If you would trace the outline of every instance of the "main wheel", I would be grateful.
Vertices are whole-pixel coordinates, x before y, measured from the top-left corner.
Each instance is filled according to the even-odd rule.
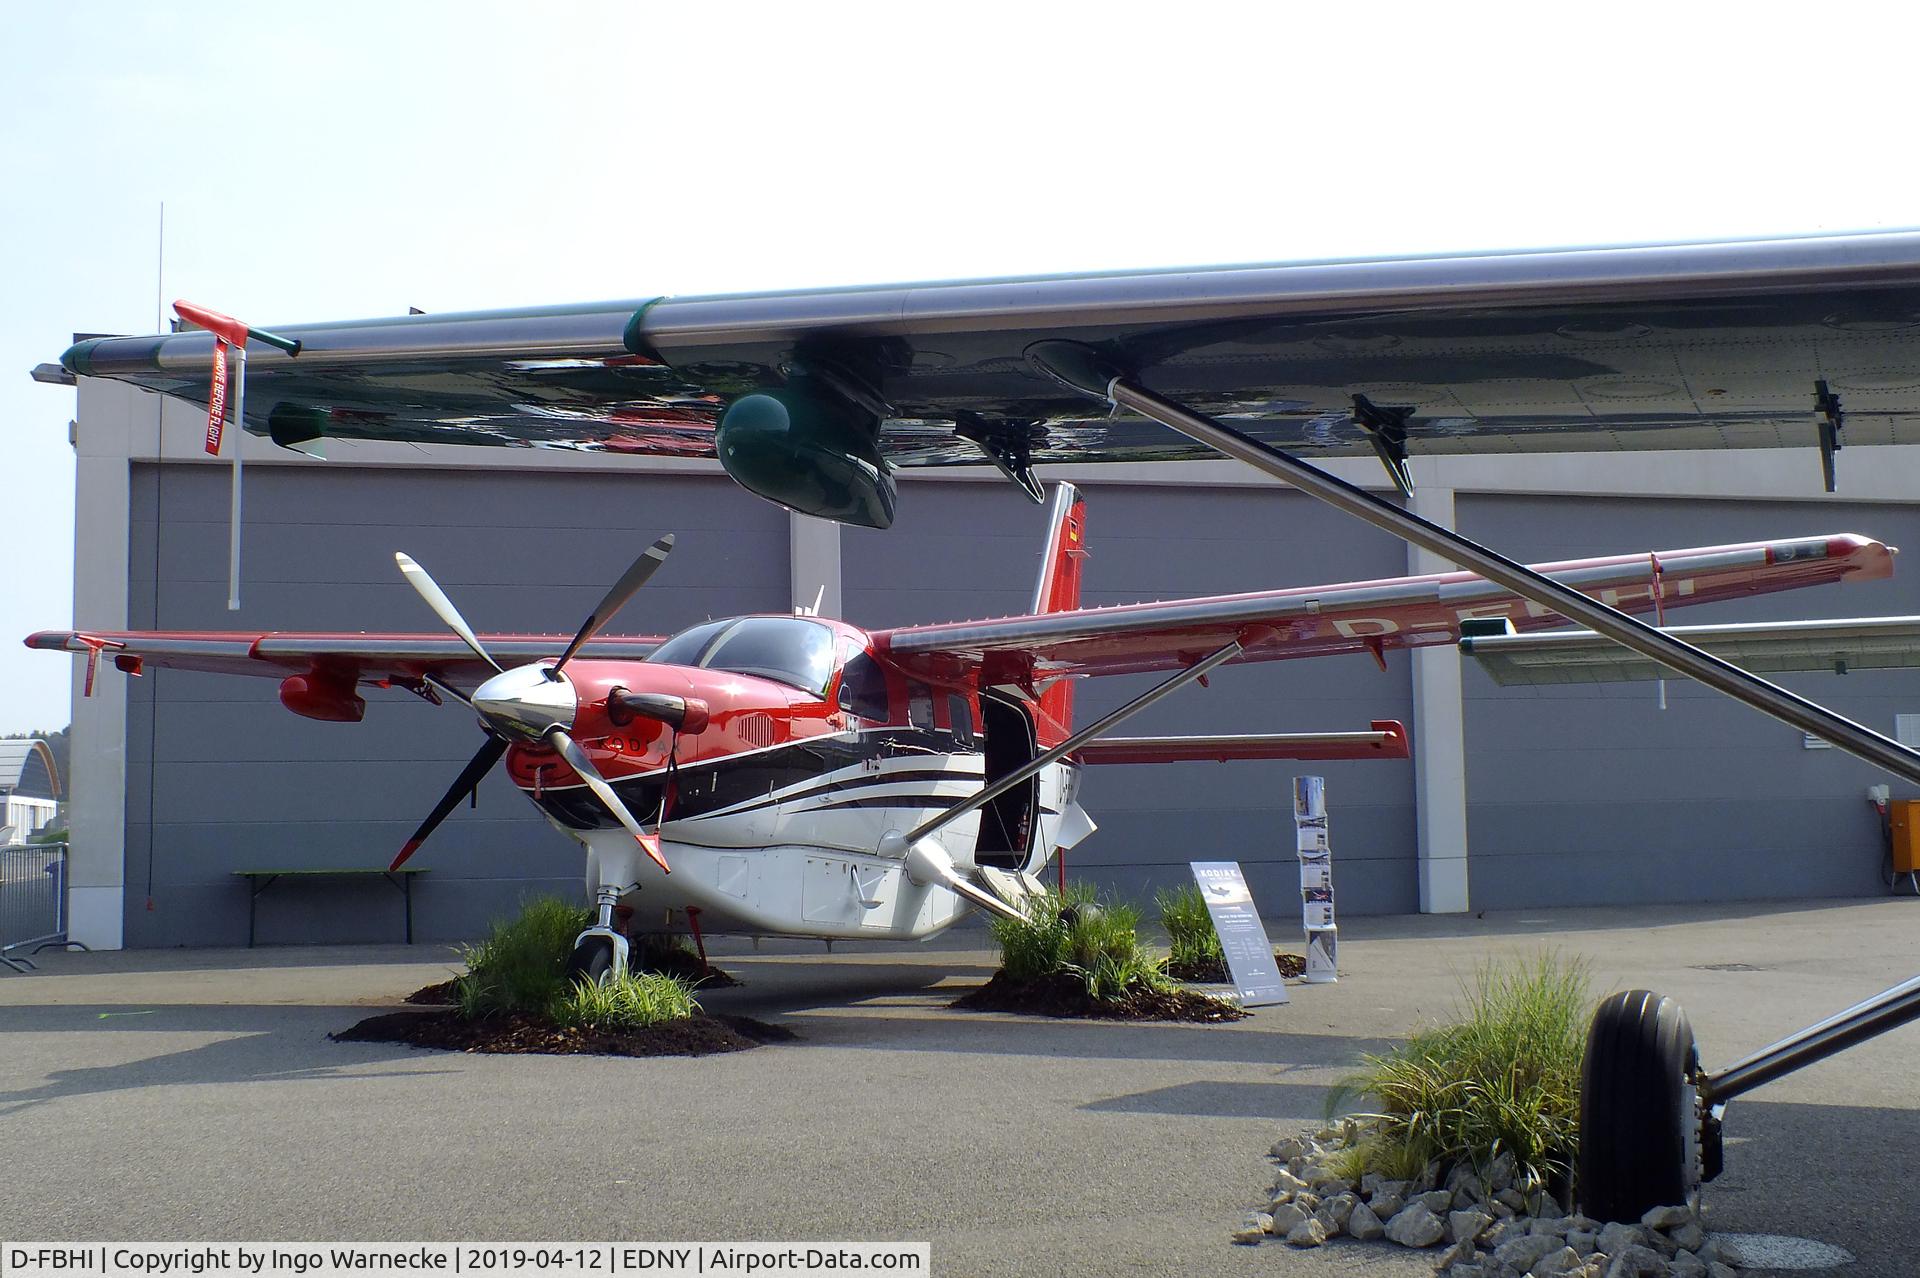
[[[1694,1203],[1701,1182],[1700,1119],[1693,1080],[1698,1070],[1697,1050],[1688,1019],[1676,1001],[1643,989],[1611,995],[1598,1006],[1589,1030],[1581,1076],[1580,1141],[1575,1188],[1583,1213],[1603,1222],[1637,1223],[1649,1208]]]
[[[613,967],[614,948],[610,940],[603,936],[587,938],[570,953],[566,968],[566,976],[569,986],[583,981],[593,984],[603,984],[607,979]]]

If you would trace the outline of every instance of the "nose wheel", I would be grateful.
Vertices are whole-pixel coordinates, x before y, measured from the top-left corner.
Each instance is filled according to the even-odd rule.
[[[620,890],[602,885],[597,893],[597,923],[578,935],[566,966],[566,977],[569,985],[585,981],[595,984],[605,983],[615,972],[623,974],[628,971],[629,942],[614,924],[615,910],[619,903]]]

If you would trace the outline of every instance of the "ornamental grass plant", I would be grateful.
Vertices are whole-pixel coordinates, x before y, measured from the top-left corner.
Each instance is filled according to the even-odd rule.
[[[566,968],[577,935],[589,925],[593,912],[555,897],[539,897],[525,903],[516,919],[496,922],[489,936],[477,945],[462,947],[461,956],[469,970],[455,981],[454,997],[461,1017],[468,1019],[511,1013],[547,1014],[567,991]]]
[[[1366,1133],[1344,1153],[1337,1171],[1357,1177],[1370,1170],[1392,1179],[1412,1178],[1433,1163],[1443,1171],[1461,1163],[1483,1172],[1504,1152],[1514,1157],[1520,1183],[1527,1188],[1566,1184],[1577,1154],[1580,1074],[1587,1022],[1593,1007],[1586,964],[1551,952],[1488,962],[1463,989],[1463,1020],[1419,1032],[1391,1051],[1363,1056],[1360,1070],[1337,1084],[1329,1100],[1329,1114],[1356,1102],[1373,1110],[1356,1115]]]
[[[1214,965],[1224,966],[1224,953],[1204,897],[1197,885],[1188,884],[1178,888],[1161,890],[1155,897],[1161,924],[1169,939],[1169,970],[1184,971]]]
[[[1154,956],[1144,947],[1139,937],[1140,911],[1127,903],[1099,903],[1095,892],[1089,885],[1073,884],[1063,892],[1038,894],[1026,899],[1021,919],[995,917],[990,926],[1002,950],[1002,969],[1011,981],[1035,983],[1068,977],[1083,983],[1088,998],[1101,1003],[1118,1003],[1137,990],[1165,991],[1172,988]]]
[[[689,986],[678,978],[658,973],[628,971],[599,983],[579,981],[553,1004],[553,1017],[561,1026],[610,1032],[636,1031],[691,1017],[700,1009]]]

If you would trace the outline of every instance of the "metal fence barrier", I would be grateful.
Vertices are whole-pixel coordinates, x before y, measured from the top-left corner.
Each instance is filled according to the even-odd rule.
[[[0,964],[20,973],[35,968],[34,963],[13,951],[30,949],[33,954],[50,947],[87,948],[68,940],[67,883],[69,864],[69,845],[57,844],[0,846]]]

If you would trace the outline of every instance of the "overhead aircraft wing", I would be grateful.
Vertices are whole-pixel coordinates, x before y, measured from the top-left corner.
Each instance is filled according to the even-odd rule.
[[[875,633],[875,653],[902,670],[938,682],[961,682],[977,676],[985,683],[1035,688],[1057,677],[1178,670],[1237,639],[1246,646],[1240,661],[1276,660],[1348,652],[1370,652],[1457,641],[1462,619],[1507,617],[1518,630],[1541,630],[1561,623],[1557,616],[1469,573],[1455,573],[1120,606],[889,630]],[[1892,574],[1892,549],[1858,535],[1836,535],[1545,564],[1537,569],[1625,611],[1652,611],[1657,590],[1663,610],[1850,579],[1878,579]]]
[[[896,466],[994,462],[1016,475],[1031,463],[1173,459],[1208,455],[1203,447],[1148,420],[1111,414],[1042,374],[1026,358],[1036,340],[1086,342],[1151,389],[1308,457],[1364,453],[1388,443],[1416,455],[1540,451],[1811,446],[1828,430],[1855,444],[1920,442],[1920,232],[1896,232],[1757,241],[1298,263],[676,298],[272,327],[300,352],[261,347],[249,354],[245,429],[291,445],[332,438],[581,449],[672,456],[713,457],[715,425],[731,400],[806,377],[878,423],[878,452]],[[64,354],[64,367],[206,403],[214,340],[211,333],[83,340]]]
[[[461,639],[449,634],[318,634],[271,632],[254,635],[219,632],[46,631],[28,636],[27,647],[109,658],[123,669],[162,668],[283,678],[298,673],[322,673],[338,684],[417,686],[427,675],[467,693],[494,672]],[[561,655],[571,635],[480,635],[486,649],[509,666]],[[600,636],[583,645],[579,657],[639,660],[660,643],[660,637]]]
[[[1920,667],[1920,616],[1669,627],[1666,632],[1753,673],[1821,671],[1841,673],[1857,670]],[[1644,680],[1675,676],[1672,671],[1590,631],[1563,631],[1524,635],[1476,636],[1461,639],[1459,646],[1498,683],[1507,686],[1538,686]]]

